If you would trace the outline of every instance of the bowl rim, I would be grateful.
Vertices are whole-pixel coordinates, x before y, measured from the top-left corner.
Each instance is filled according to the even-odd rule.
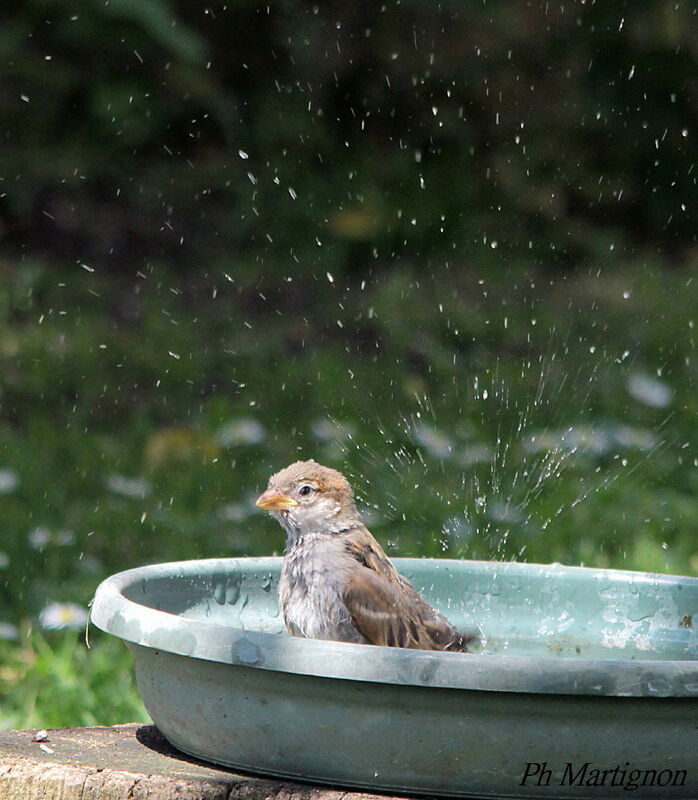
[[[198,659],[231,665],[325,678],[420,687],[539,694],[629,697],[698,697],[698,660],[629,660],[493,654],[468,654],[406,649],[298,638],[184,617],[135,602],[124,595],[125,589],[145,580],[168,578],[186,579],[221,570],[279,570],[281,557],[240,557],[168,562],[133,568],[110,576],[98,586],[91,605],[90,619],[98,628],[136,645]],[[576,577],[595,576],[618,582],[625,580],[673,585],[679,583],[698,586],[698,578],[652,573],[547,564],[443,559],[394,558],[395,566],[404,573],[430,562],[435,569],[463,569],[464,565],[479,572],[495,569],[501,574],[529,574]]]

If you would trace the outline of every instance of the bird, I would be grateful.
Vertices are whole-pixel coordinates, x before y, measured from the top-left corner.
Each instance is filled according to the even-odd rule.
[[[337,470],[323,466],[312,459],[293,463],[270,477],[267,488],[256,501],[256,506],[270,513],[287,533],[278,589],[280,608],[288,634],[297,637],[415,649],[468,652],[468,643],[477,637],[472,632],[462,633],[420,596],[408,579],[400,574],[362,521],[348,480]]]

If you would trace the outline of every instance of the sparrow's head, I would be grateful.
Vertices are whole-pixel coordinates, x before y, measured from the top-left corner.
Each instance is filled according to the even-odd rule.
[[[339,471],[323,466],[312,460],[292,464],[271,477],[266,490],[256,501],[257,506],[271,513],[290,535],[295,537],[307,533],[337,533],[347,529],[348,524],[359,518],[349,483]]]

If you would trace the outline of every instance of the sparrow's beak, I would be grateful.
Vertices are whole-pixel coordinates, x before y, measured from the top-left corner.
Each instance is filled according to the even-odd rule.
[[[298,502],[282,492],[274,489],[268,489],[256,500],[256,506],[267,511],[286,511],[298,505]]]

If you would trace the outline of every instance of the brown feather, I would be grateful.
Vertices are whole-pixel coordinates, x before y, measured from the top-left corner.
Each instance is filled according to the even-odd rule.
[[[408,580],[399,574],[375,539],[362,524],[344,536],[347,549],[362,566],[353,570],[345,588],[343,598],[355,626],[373,644],[419,649],[467,651],[467,641],[446,619],[421,598]]]

